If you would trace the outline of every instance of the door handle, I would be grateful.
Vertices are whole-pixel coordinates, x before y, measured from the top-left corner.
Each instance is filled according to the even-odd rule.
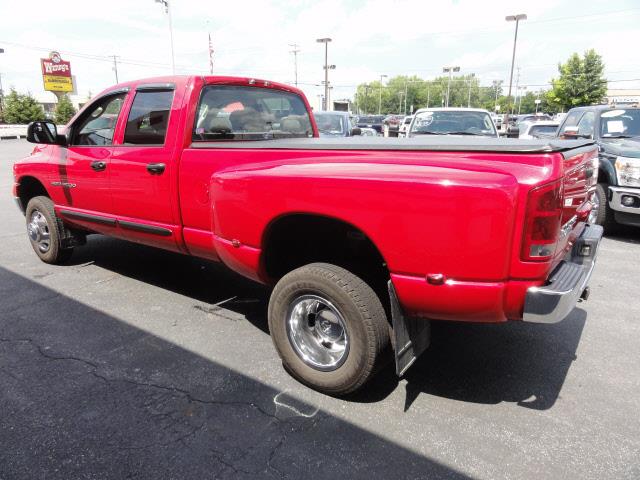
[[[164,163],[151,163],[146,166],[148,172],[152,174],[160,174],[164,172],[165,168],[166,167]]]
[[[96,171],[102,171],[106,169],[107,165],[108,164],[104,161],[92,161],[90,165],[93,170]]]

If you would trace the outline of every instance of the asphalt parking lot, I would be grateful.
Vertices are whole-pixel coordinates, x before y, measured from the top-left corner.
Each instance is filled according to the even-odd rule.
[[[266,307],[269,292],[209,262],[93,235],[65,267],[40,263],[26,239],[24,220],[11,199],[11,163],[32,148],[23,140],[0,141],[0,244],[0,479],[148,478],[152,479],[267,478],[461,478],[486,479],[515,478],[638,479],[640,470],[640,229],[603,240],[589,298],[558,325],[533,325],[516,322],[500,325],[435,324],[431,347],[402,380],[397,382],[391,369],[384,370],[366,390],[345,401],[316,393],[295,382],[281,367],[267,332]]]

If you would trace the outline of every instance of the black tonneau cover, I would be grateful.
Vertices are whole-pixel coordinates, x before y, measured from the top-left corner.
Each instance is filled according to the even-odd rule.
[[[524,140],[505,138],[437,136],[431,137],[395,138],[372,137],[324,138],[298,138],[249,141],[193,142],[190,148],[203,149],[281,149],[312,150],[378,150],[451,151],[513,153],[540,153],[561,152],[596,145],[592,140],[572,140],[542,139]]]

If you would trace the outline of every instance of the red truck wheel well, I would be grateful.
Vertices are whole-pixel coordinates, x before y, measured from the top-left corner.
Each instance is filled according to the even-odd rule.
[[[384,305],[388,303],[387,282],[390,277],[385,261],[374,243],[360,230],[347,222],[324,216],[305,214],[292,214],[277,219],[270,224],[265,233],[263,245],[262,264],[269,278],[276,280],[298,267],[315,262],[326,262],[343,267],[357,275],[369,284],[378,294]]]
[[[21,202],[23,210],[26,210],[27,204],[33,197],[40,196],[45,196],[49,197],[49,194],[44,186],[36,177],[26,176],[19,179],[19,183],[18,192],[17,192]]]

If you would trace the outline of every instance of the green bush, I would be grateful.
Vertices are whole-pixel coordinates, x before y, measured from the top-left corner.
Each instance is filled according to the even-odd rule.
[[[67,95],[63,95],[58,102],[58,103],[54,112],[54,119],[55,123],[60,125],[64,125],[76,114],[76,110]]]
[[[35,121],[45,119],[44,111],[42,107],[31,94],[19,94],[12,88],[10,92],[5,99],[3,111],[4,115],[4,121],[9,124],[26,124]]]

